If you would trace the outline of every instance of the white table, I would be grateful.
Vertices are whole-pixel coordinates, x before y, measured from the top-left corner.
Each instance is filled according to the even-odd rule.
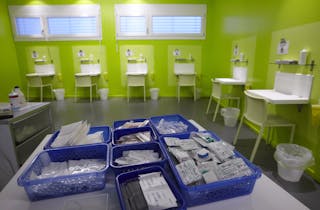
[[[272,89],[256,89],[254,90],[248,90],[248,92],[255,95],[263,98],[268,102],[274,104],[307,104],[309,103],[309,99],[307,98],[301,97],[294,95],[285,94],[280,92],[278,92]]]
[[[30,73],[25,75],[28,77],[48,77],[55,76],[55,73]]]
[[[49,139],[51,135],[47,135],[41,143],[15,175],[1,192],[0,197],[0,203],[1,209],[10,210],[58,210],[64,210],[68,205],[69,207],[73,204],[90,206],[95,205],[92,209],[110,209],[114,210],[119,209],[119,206],[114,186],[114,177],[111,176],[107,178],[106,188],[104,190],[88,193],[67,196],[58,198],[42,200],[35,202],[30,202],[23,188],[17,185],[17,179],[26,167],[41,150]],[[242,196],[230,199],[207,204],[190,208],[194,210],[204,210],[208,209],[223,210],[282,210],[286,209],[295,210],[306,210],[308,208],[275,183],[266,176],[262,174],[261,178],[257,180],[253,191],[250,195]],[[200,129],[202,127],[198,125]]]
[[[215,78],[215,80],[214,81],[224,85],[244,85],[247,83],[245,82],[244,81],[232,78]]]

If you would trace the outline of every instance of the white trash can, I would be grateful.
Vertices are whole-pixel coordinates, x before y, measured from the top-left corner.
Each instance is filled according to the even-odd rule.
[[[107,100],[108,96],[108,89],[106,88],[103,88],[99,89],[99,91],[100,99],[104,101]]]
[[[237,120],[239,116],[240,110],[241,109],[230,107],[225,107],[227,108],[222,108],[221,110],[221,114],[224,118],[224,122],[225,126],[232,127],[233,127],[237,124]]]
[[[61,101],[65,100],[64,99],[65,91],[64,89],[53,89],[54,95],[55,93],[56,100]]]
[[[159,92],[159,88],[150,88],[150,93],[152,101],[153,100],[158,100]]]
[[[274,155],[275,160],[277,161],[278,173],[280,177],[287,181],[294,182],[298,182],[300,179],[305,169],[310,166],[314,164],[314,159],[311,151],[308,149],[299,145],[295,144],[280,144],[276,146],[276,151]]]

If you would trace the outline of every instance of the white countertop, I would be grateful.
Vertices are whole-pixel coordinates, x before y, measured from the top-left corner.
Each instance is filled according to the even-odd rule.
[[[94,72],[96,73],[76,73],[75,76],[80,76],[78,77],[83,76],[98,76],[101,74],[99,73],[98,73]]]
[[[15,175],[1,192],[0,197],[0,203],[1,209],[10,210],[64,210],[72,204],[75,203],[83,207],[82,205],[89,205],[88,203],[94,203],[99,202],[99,207],[95,208],[91,208],[91,210],[98,209],[110,209],[114,210],[119,209],[119,207],[114,186],[114,180],[112,176],[107,178],[106,188],[104,190],[74,195],[51,199],[48,199],[35,202],[30,202],[23,188],[17,185],[17,179],[26,167],[44,146],[49,139],[51,135],[48,135],[41,143]],[[252,193],[248,195],[211,203],[204,205],[188,208],[195,210],[249,210],[283,210],[287,209],[294,210],[304,210],[309,209],[266,176],[262,174],[261,178],[257,180]],[[108,202],[104,202],[107,198]]]
[[[232,78],[215,78],[215,80],[213,81],[220,83],[220,84],[233,85],[245,85],[245,82],[243,81]]]
[[[126,75],[129,76],[146,76],[147,74],[147,72],[126,72]]]
[[[25,75],[28,77],[34,77],[38,76],[43,77],[55,76],[55,73],[30,73]]]
[[[268,102],[274,104],[305,104],[309,103],[309,99],[308,98],[298,97],[300,96],[286,94],[275,91],[272,89],[261,89],[257,90],[248,90],[248,92],[255,95],[263,98]]]

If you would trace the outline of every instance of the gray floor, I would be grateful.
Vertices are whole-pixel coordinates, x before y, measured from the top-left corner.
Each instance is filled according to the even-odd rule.
[[[121,120],[139,118],[148,118],[154,116],[158,116],[172,114],[182,114],[185,118],[195,120],[202,126],[208,130],[215,132],[219,136],[226,141],[232,142],[237,128],[224,127],[223,119],[219,114],[215,123],[211,121],[212,118],[213,106],[210,114],[205,114],[208,99],[201,99],[194,101],[190,98],[181,99],[179,104],[176,98],[161,98],[157,101],[149,100],[145,102],[141,99],[131,99],[129,103],[125,98],[110,98],[106,101],[101,101],[97,100],[90,103],[89,100],[82,99],[75,103],[72,99],[67,99],[63,101],[52,101],[53,118],[55,126],[55,130],[58,130],[62,125],[82,120],[87,120],[92,126],[105,125],[112,126],[113,122],[117,120]],[[295,183],[282,180],[277,174],[277,167],[273,157],[274,152],[274,148],[266,144],[262,141],[257,153],[254,163],[260,167],[266,175],[311,209],[319,209],[320,199],[320,185],[305,173],[299,182]],[[250,154],[256,137],[256,134],[250,130],[245,125],[241,131],[236,149],[248,158]]]

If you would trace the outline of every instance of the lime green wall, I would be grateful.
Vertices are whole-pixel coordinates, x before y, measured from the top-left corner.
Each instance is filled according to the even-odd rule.
[[[10,22],[8,15],[7,6],[6,1],[0,1],[0,44],[1,48],[0,65],[1,80],[0,85],[0,101],[8,102],[8,95],[15,85],[21,86],[20,74],[18,66],[18,61],[17,59],[15,47],[12,36]]]

